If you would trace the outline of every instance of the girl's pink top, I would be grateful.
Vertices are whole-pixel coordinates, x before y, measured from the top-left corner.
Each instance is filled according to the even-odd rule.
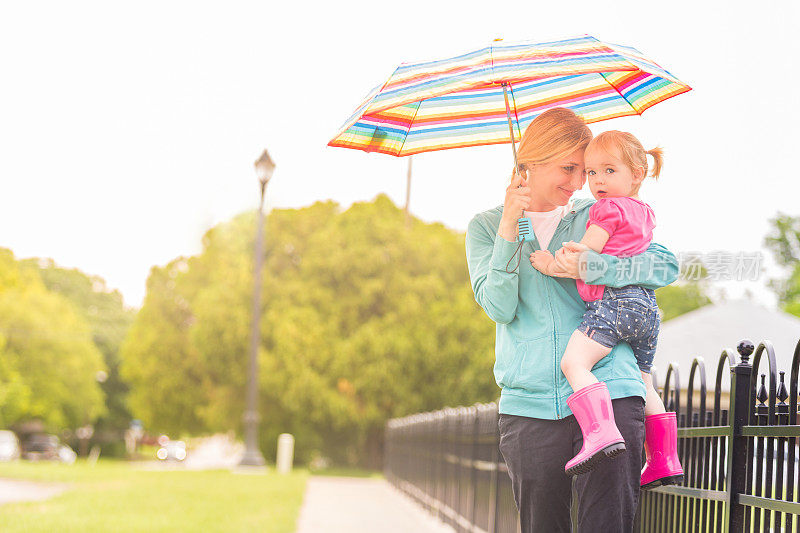
[[[644,252],[650,245],[652,238],[652,232],[656,225],[655,214],[649,205],[639,200],[628,197],[601,198],[590,208],[587,229],[593,224],[597,225],[606,230],[610,236],[601,253],[622,257],[630,257]],[[584,301],[593,301],[602,299],[605,285],[588,285],[578,278],[576,282],[578,292]]]

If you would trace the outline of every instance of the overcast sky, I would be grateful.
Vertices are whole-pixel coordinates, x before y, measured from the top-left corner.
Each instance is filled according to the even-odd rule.
[[[3,3],[0,9],[0,181],[0,244],[21,257],[52,257],[60,265],[103,276],[111,287],[120,289],[128,305],[141,305],[149,268],[200,250],[200,238],[208,228],[258,204],[258,189],[252,163],[266,147],[278,166],[268,190],[268,207],[299,207],[330,198],[345,206],[385,192],[399,205],[404,204],[406,159],[325,146],[367,92],[401,63],[447,57],[486,46],[492,39],[545,41],[589,34],[600,39],[636,47],[695,89],[651,108],[644,115],[592,124],[595,133],[608,129],[632,130],[648,149],[657,144],[665,149],[666,167],[659,182],[644,185],[641,197],[653,207],[659,220],[654,239],[676,252],[724,250],[749,253],[761,250],[769,219],[779,211],[800,216],[800,187],[797,170],[800,64],[798,2],[628,2],[611,9],[606,2],[340,2],[312,3],[298,2],[30,2]],[[416,216],[463,231],[473,214],[501,204],[512,159],[509,145],[443,151],[415,156],[411,209]],[[757,283],[730,282],[723,285],[732,297],[747,287],[760,291],[759,301],[773,302],[761,282],[778,272],[765,252],[767,271]]]

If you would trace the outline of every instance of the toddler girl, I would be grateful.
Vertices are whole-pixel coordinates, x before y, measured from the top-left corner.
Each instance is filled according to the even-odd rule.
[[[606,385],[596,379],[590,370],[620,341],[629,342],[647,389],[645,411],[645,446],[647,461],[641,476],[641,488],[682,483],[683,473],[677,454],[677,426],[674,412],[668,412],[653,386],[650,371],[660,327],[660,319],[654,290],[633,285],[617,288],[600,285],[587,285],[580,279],[576,281],[579,294],[586,303],[586,311],[578,328],[570,338],[561,362],[561,369],[574,391],[567,401],[582,430],[583,446],[580,452],[565,465],[565,473],[572,475],[590,471],[602,460],[626,451],[624,441],[615,423],[611,401]],[[654,158],[653,178],[658,178],[663,162],[661,148],[646,151],[633,134],[610,130],[599,135],[590,142],[585,151],[585,168],[591,192],[598,201],[591,207],[586,232],[580,243],[599,253],[628,257],[644,252],[650,244],[655,221],[653,210],[639,198],[638,191],[648,171],[647,154]],[[556,264],[551,252],[539,250],[530,255],[533,266],[545,275],[554,275]]]

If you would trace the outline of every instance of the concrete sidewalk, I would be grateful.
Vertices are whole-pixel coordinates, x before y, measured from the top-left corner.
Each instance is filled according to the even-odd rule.
[[[0,479],[0,504],[29,501],[42,501],[61,493],[69,488],[69,484],[65,483],[48,483],[27,481],[12,479]]]
[[[377,478],[320,477],[310,477],[306,490],[298,522],[297,533],[372,533],[376,532],[389,533],[453,533],[454,529],[440,522],[383,479]]]

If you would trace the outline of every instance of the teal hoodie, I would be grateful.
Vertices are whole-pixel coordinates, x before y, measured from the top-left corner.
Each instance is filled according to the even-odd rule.
[[[544,419],[560,419],[573,414],[565,402],[573,391],[560,368],[560,361],[570,337],[580,323],[585,310],[585,304],[578,293],[574,279],[551,277],[542,274],[530,265],[529,254],[540,248],[535,238],[523,245],[522,260],[516,270],[517,256],[505,270],[519,244],[500,237],[497,233],[503,209],[502,205],[474,216],[469,224],[466,236],[466,252],[471,282],[476,301],[496,324],[496,336],[494,373],[496,382],[501,388],[500,413]],[[590,264],[605,264],[605,268],[590,270],[585,283],[613,286],[638,285],[653,289],[668,285],[677,279],[679,268],[676,257],[660,244],[652,243],[646,252],[632,258],[623,258],[590,252]],[[593,367],[592,372],[598,380],[606,383],[612,399],[633,396],[645,397],[646,390],[629,343],[619,342],[611,352]],[[554,254],[565,240],[579,242],[584,234],[593,199],[578,199],[557,226],[548,248]]]

